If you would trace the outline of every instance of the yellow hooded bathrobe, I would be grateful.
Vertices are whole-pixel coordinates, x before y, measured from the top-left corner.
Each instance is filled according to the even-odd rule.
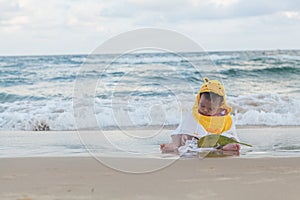
[[[230,138],[234,138],[239,141],[236,132],[234,123],[230,115],[232,109],[227,105],[226,100],[225,89],[223,85],[219,81],[215,80],[209,80],[208,78],[204,78],[204,82],[199,91],[196,97],[196,99],[191,111],[186,113],[177,129],[172,131],[171,135],[185,134],[187,135],[194,136],[200,138],[209,134],[221,134]],[[221,116],[204,116],[198,112],[198,107],[200,99],[200,95],[205,92],[212,92],[217,94],[223,97],[223,101],[221,104],[220,109],[223,111]]]
[[[225,88],[224,87],[219,81],[215,80],[209,80],[209,79],[205,77],[204,79],[204,83],[201,87],[200,90],[197,95],[194,105],[192,109],[192,113],[193,117],[198,124],[202,125],[202,126],[208,133],[215,134],[220,134],[230,129],[232,125],[232,119],[230,115],[230,113],[232,109],[227,105],[226,100]],[[223,101],[221,104],[220,108],[224,110],[226,115],[222,116],[207,116],[203,115],[198,112],[198,107],[200,99],[200,95],[205,92],[209,92],[214,93],[222,97],[223,97]]]

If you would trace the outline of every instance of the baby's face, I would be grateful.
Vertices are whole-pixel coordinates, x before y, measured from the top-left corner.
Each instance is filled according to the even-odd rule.
[[[219,110],[221,102],[219,101],[215,102],[208,100],[205,98],[200,98],[199,104],[198,107],[198,112],[203,115],[208,116],[212,116],[217,114]]]

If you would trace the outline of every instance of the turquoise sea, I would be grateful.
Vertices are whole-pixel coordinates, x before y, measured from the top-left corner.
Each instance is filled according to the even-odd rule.
[[[74,84],[82,79],[88,80],[97,84],[92,93],[94,113],[98,122],[97,124],[92,124],[87,121],[79,125],[83,129],[107,128],[112,129],[122,126],[131,126],[135,127],[177,125],[180,121],[180,117],[184,112],[188,112],[193,104],[195,96],[200,88],[204,76],[222,81],[226,87],[228,103],[233,107],[233,117],[238,125],[264,125],[271,126],[300,125],[300,50],[276,50],[274,51],[251,51],[183,53],[178,54],[165,52],[151,53],[140,53],[120,55],[111,54],[95,55],[21,56],[0,57],[0,130],[35,130],[39,124],[45,124],[51,130],[74,130],[79,126],[75,122],[73,98]],[[80,70],[85,66],[92,66],[85,69],[84,74]],[[84,104],[74,106],[81,107],[84,114]]]

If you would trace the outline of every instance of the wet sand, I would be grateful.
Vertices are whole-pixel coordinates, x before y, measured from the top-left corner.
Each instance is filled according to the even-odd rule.
[[[278,200],[285,199],[294,200],[299,199],[299,190],[296,189],[300,182],[300,158],[248,158],[231,157],[227,158],[183,159],[177,160],[161,169],[152,172],[136,174],[120,172],[105,165],[93,158],[87,157],[59,157],[55,158],[0,158],[0,199],[20,199],[24,200],[43,199],[60,199],[64,200],[69,199],[179,199],[241,199],[245,200],[249,199],[267,199]],[[155,167],[160,165],[161,159],[127,158],[106,158],[106,161],[111,160],[121,166],[132,166],[147,167],[151,166]]]

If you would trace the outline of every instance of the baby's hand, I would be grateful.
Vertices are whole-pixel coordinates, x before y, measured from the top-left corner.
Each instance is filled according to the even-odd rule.
[[[228,144],[224,146],[223,146],[222,150],[227,151],[239,151],[240,149],[240,145],[236,143],[232,143]]]
[[[160,149],[162,153],[167,153],[176,152],[178,151],[178,147],[173,143],[169,143],[167,144],[160,144]]]

